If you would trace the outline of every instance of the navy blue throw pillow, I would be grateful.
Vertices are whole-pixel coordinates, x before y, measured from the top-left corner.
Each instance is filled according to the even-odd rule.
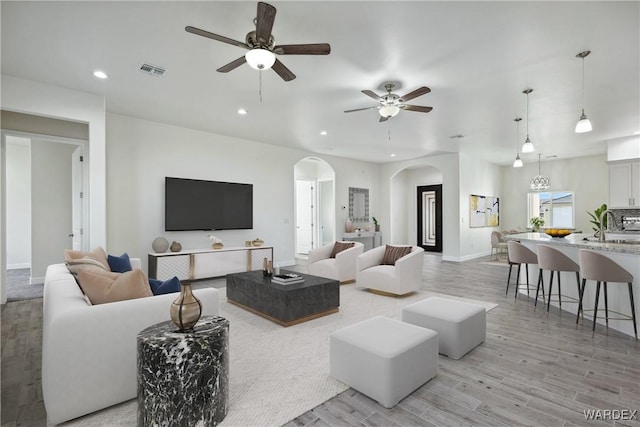
[[[129,254],[125,253],[119,257],[108,255],[108,262],[111,272],[124,273],[132,270],[132,266],[128,255]]]
[[[149,282],[153,295],[159,295],[171,293],[180,292],[181,288],[181,284],[178,278],[174,276],[174,277],[165,281],[149,278]]]

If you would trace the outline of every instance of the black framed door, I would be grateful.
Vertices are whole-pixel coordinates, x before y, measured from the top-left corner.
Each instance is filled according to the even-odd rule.
[[[417,186],[417,245],[422,247],[425,251],[434,252],[442,252],[442,184],[437,185]]]

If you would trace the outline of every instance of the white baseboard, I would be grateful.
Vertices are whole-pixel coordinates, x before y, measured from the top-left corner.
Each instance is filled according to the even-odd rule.
[[[468,261],[474,259],[483,257],[488,255],[492,255],[490,249],[489,251],[485,251],[477,253],[467,255],[460,257],[456,257],[444,256],[443,254],[443,261],[461,262]]]
[[[6,269],[9,270],[16,269],[20,269],[31,268],[31,263],[16,263],[14,264],[7,264],[7,265]]]

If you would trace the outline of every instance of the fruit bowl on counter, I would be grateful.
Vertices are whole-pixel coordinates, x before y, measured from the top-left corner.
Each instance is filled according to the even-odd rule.
[[[570,230],[564,229],[546,229],[545,232],[548,235],[555,238],[562,238],[572,234]]]

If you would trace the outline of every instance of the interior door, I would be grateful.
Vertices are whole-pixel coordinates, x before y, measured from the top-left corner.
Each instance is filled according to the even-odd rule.
[[[417,245],[422,247],[425,251],[436,252],[442,252],[442,185],[417,186]]]
[[[72,230],[69,236],[71,239],[70,245],[72,250],[84,250],[83,240],[83,206],[84,202],[83,181],[83,147],[79,145],[72,154]]]
[[[313,193],[314,189],[313,181],[300,180],[296,180],[296,253],[306,255],[314,246],[314,197]]]

